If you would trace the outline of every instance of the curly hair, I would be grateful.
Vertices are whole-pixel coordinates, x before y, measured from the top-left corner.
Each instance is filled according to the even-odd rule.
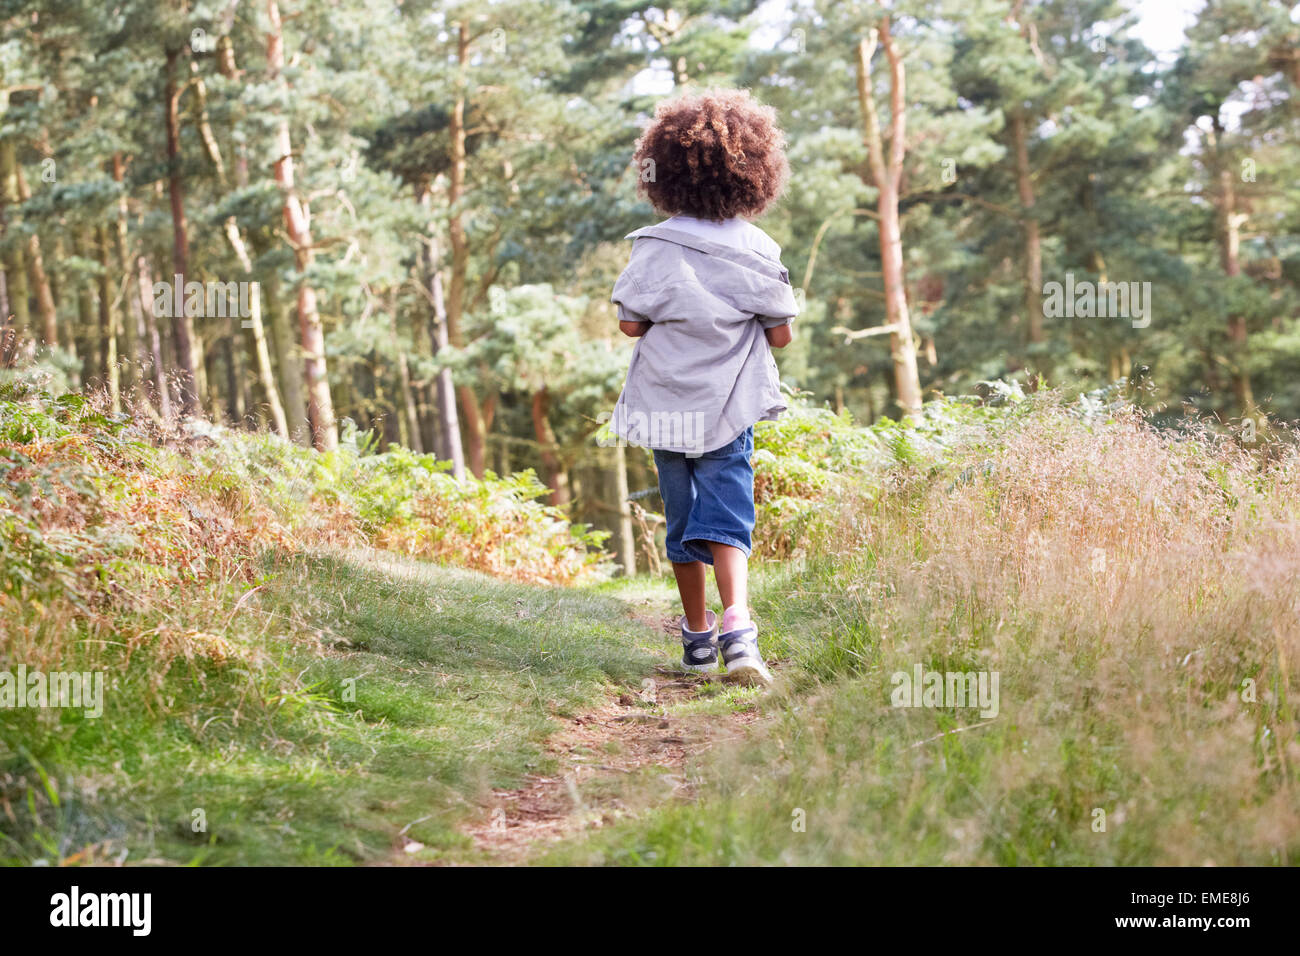
[[[642,172],[638,189],[662,215],[682,214],[708,220],[757,217],[781,195],[790,174],[784,151],[785,141],[773,108],[757,103],[746,90],[715,90],[665,101],[657,105],[654,119],[636,143],[634,162]]]

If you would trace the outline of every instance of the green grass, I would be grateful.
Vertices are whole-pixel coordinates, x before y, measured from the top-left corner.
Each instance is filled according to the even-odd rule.
[[[179,591],[138,582],[180,578],[107,573],[76,608],[32,600],[4,604],[8,658],[101,667],[111,680],[101,720],[55,710],[0,711],[0,859],[11,862],[325,863],[485,861],[464,827],[486,813],[492,790],[573,769],[546,749],[562,722],[628,688],[643,717],[670,718],[701,747],[685,768],[653,759],[655,740],[623,736],[653,758],[583,775],[582,793],[603,826],[531,851],[533,862],[617,864],[1293,864],[1300,856],[1300,724],[1294,711],[1300,643],[1294,600],[1300,580],[1300,451],[1258,459],[1225,440],[1158,433],[1127,413],[1102,423],[1049,403],[1007,426],[945,425],[961,439],[896,461],[863,488],[844,485],[816,506],[816,535],[772,545],[785,559],[754,563],[752,597],[764,651],[781,679],[771,692],[679,680],[653,704],[634,696],[678,651],[660,625],[677,604],[670,579],[642,577],[565,587],[530,586],[376,551],[315,550],[250,564],[251,545],[229,549]],[[996,670],[1000,678],[999,715],[987,720],[969,707],[892,707],[892,673]],[[588,724],[577,734],[586,757],[616,756],[624,744]],[[813,451],[828,429],[795,433]]]
[[[1151,647],[1152,666],[1134,667],[1128,689],[1085,635],[1067,636],[1033,606],[998,612],[975,602],[942,610],[876,597],[874,556],[755,567],[752,596],[766,654],[780,662],[781,685],[768,694],[713,682],[669,710],[677,718],[724,721],[731,711],[757,709],[762,720],[692,759],[685,771],[696,784],[691,803],[670,799],[653,769],[586,783],[585,797],[638,808],[601,828],[534,851],[534,862],[608,865],[899,864],[1131,865],[1169,862],[1193,854],[1219,864],[1289,862],[1299,850],[1282,817],[1280,836],[1269,830],[1289,785],[1263,765],[1255,778],[1242,779],[1242,752],[1222,745],[1240,722],[1200,705],[1179,708],[1182,684],[1153,685],[1163,652]],[[581,588],[541,588],[368,551],[298,557],[267,568],[270,581],[230,633],[285,656],[259,677],[233,664],[174,669],[161,693],[168,707],[151,713],[125,677],[99,722],[65,718],[66,728],[40,736],[41,747],[11,755],[6,770],[51,780],[17,828],[6,823],[10,859],[59,859],[93,842],[108,844],[95,857],[205,864],[485,861],[460,828],[486,805],[489,789],[521,786],[525,774],[556,771],[543,748],[559,717],[576,714],[623,686],[633,690],[673,653],[673,642],[648,623],[674,607],[671,581],[644,577]],[[893,708],[888,675],[915,660],[938,670],[977,668],[997,642],[1002,713],[987,725],[969,710]],[[1122,701],[1141,687],[1154,702],[1156,749],[1143,748],[1129,712],[1097,705],[1108,694]],[[189,826],[195,808],[207,815],[205,833]],[[1200,748],[1169,746],[1176,735],[1200,742]],[[405,838],[425,846],[409,856],[398,849]],[[1093,829],[1098,807],[1107,813],[1107,830]]]
[[[751,587],[768,655],[788,654],[779,688],[755,702],[766,718],[746,737],[705,751],[687,769],[700,783],[694,802],[666,804],[546,849],[537,859],[559,865],[1151,865],[1192,860],[1220,864],[1287,864],[1300,852],[1288,799],[1295,771],[1269,771],[1267,747],[1256,746],[1248,729],[1255,717],[1229,704],[1213,708],[1190,699],[1183,682],[1167,677],[1176,656],[1151,648],[1151,661],[1101,669],[1098,646],[1085,639],[1066,640],[1047,619],[987,620],[970,608],[948,614],[944,625],[923,631],[907,602],[863,599],[870,566],[824,562],[801,568],[760,568]],[[889,674],[919,659],[927,669],[964,670],[990,666],[991,633],[999,628],[1000,714],[987,723],[972,709],[891,707]],[[678,709],[708,714],[708,697]]]
[[[131,671],[107,691],[105,715],[98,720],[41,712],[42,727],[19,725],[33,711],[6,713],[2,765],[11,778],[33,782],[30,807],[17,798],[18,825],[2,816],[4,856],[13,861],[67,858],[92,843],[96,858],[209,864],[343,864],[391,859],[401,831],[426,847],[411,860],[472,859],[475,855],[458,828],[491,787],[517,787],[525,773],[548,769],[543,746],[557,715],[571,714],[601,699],[611,685],[635,681],[653,665],[651,654],[635,645],[650,632],[626,616],[624,603],[604,593],[511,584],[479,574],[366,552],[297,558],[278,566],[252,612],[226,632],[282,655],[265,673],[233,663],[172,668],[152,713]],[[325,646],[281,639],[318,628]],[[206,818],[206,830],[194,831],[195,810]]]

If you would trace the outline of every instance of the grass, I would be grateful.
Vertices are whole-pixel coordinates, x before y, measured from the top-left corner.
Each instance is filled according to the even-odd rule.
[[[1300,854],[1300,727],[1294,707],[1300,646],[1300,463],[1293,435],[1254,449],[1196,426],[1162,433],[1122,407],[1072,407],[1043,395],[998,412],[936,409],[916,432],[892,423],[866,433],[830,413],[793,417],[766,447],[759,500],[773,524],[752,578],[764,654],[779,664],[780,685],[769,694],[717,684],[669,697],[665,716],[724,728],[684,768],[651,766],[582,782],[588,799],[627,808],[595,829],[531,851],[534,862],[616,864],[1294,864]],[[83,472],[56,473],[44,464],[71,449],[78,467],[107,469],[86,441],[35,441],[21,419],[10,474],[56,476],[68,490],[54,511],[35,492],[14,498],[18,523],[1,611],[3,660],[103,670],[110,683],[101,720],[52,709],[0,712],[0,855],[9,862],[330,863],[486,861],[464,830],[492,802],[491,791],[561,771],[545,746],[564,719],[638,690],[676,650],[656,624],[676,602],[667,578],[532,584],[543,558],[512,580],[361,547],[356,527],[406,528],[400,547],[425,556],[422,517],[393,518],[337,460],[330,482],[360,515],[336,535],[321,526],[298,549],[270,546],[252,531],[269,512],[288,536],[310,509],[262,501],[250,476],[273,451],[250,444],[248,460],[174,474],[136,467],[146,450],[120,451],[129,463],[98,492],[99,511],[130,508],[162,533],[112,552],[113,526],[78,517]],[[949,700],[923,707],[895,707],[896,675],[922,671],[998,675],[997,716]],[[402,490],[421,463],[395,457],[371,468]],[[624,746],[589,734],[580,743],[592,763]],[[45,575],[63,575],[81,591],[30,590]],[[539,529],[565,526],[538,512]],[[828,441],[832,458],[809,465]]]
[[[156,695],[140,693],[129,670],[110,688],[101,720],[66,719],[63,729],[23,725],[22,720],[49,721],[48,712],[15,711],[5,715],[6,795],[14,817],[5,821],[4,855],[12,862],[118,860],[208,864],[340,864],[386,861],[411,840],[425,849],[397,857],[415,862],[475,858],[458,825],[477,812],[489,788],[518,786],[524,774],[548,769],[543,746],[557,715],[572,714],[649,670],[651,657],[628,642],[638,627],[624,616],[624,603],[599,593],[529,586],[365,550],[293,557],[267,569],[271,581],[227,632],[241,647],[279,656],[259,671],[238,660],[176,669]]]
[[[788,656],[783,688],[761,702],[767,720],[746,739],[707,751],[689,770],[700,782],[695,803],[666,806],[548,850],[546,863],[741,865],[767,864],[1184,865],[1294,864],[1300,855],[1300,731],[1293,705],[1300,638],[1300,501],[1295,447],[1278,447],[1261,457],[1210,433],[1161,434],[1132,416],[1089,422],[1048,404],[1027,410],[1014,428],[955,447],[939,460],[891,469],[882,483],[846,500],[816,559],[773,567],[756,577],[754,601],[768,655]],[[942,672],[997,672],[1001,684],[998,715],[988,720],[971,707],[893,707],[894,674],[917,667]]]
[[[612,681],[642,665],[617,599],[540,585],[600,577],[599,536],[534,500],[544,490],[531,473],[455,483],[440,462],[395,448],[381,455],[355,435],[326,456],[267,437],[199,427],[160,434],[81,395],[50,396],[29,383],[9,382],[0,387],[0,673],[77,670],[105,678],[105,715],[95,720],[60,708],[0,708],[0,860],[15,862],[327,863],[387,860],[397,846],[423,842],[430,860],[467,850],[458,825],[491,786],[511,786],[538,763],[554,716],[594,702]],[[469,574],[456,565],[494,571],[495,577]],[[403,552],[438,564],[394,558]]]

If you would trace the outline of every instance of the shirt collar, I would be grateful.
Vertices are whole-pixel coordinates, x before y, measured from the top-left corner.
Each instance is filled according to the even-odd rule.
[[[701,237],[665,222],[635,230],[624,237],[629,239],[646,238],[656,238],[700,251],[706,254],[731,261],[772,278],[788,283],[788,275],[782,266],[752,250],[742,249]]]

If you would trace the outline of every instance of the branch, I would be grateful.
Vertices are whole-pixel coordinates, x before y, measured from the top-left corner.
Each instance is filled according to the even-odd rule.
[[[879,120],[874,100],[870,62],[877,46],[878,32],[872,28],[867,38],[860,40],[856,49],[857,69],[857,87],[860,111],[864,129],[864,138],[868,151],[868,158],[873,177],[879,189],[886,185],[886,174],[883,145],[881,139]]]
[[[846,345],[861,338],[895,333],[899,327],[897,323],[891,323],[881,326],[858,330],[851,330],[842,326],[833,327],[830,332],[844,335]]]
[[[905,75],[902,60],[890,34],[890,20],[887,15],[881,22],[880,35],[883,48],[890,64],[891,84],[890,96],[891,112],[891,147],[890,170],[895,190],[900,187],[905,153]]]
[[[801,291],[806,296],[809,289],[814,266],[817,257],[820,244],[827,230],[834,219],[845,212],[849,212],[853,215],[862,215],[878,220],[879,216],[876,212],[866,209],[850,209],[846,207],[831,214],[820,226],[813,242],[801,287]]]

